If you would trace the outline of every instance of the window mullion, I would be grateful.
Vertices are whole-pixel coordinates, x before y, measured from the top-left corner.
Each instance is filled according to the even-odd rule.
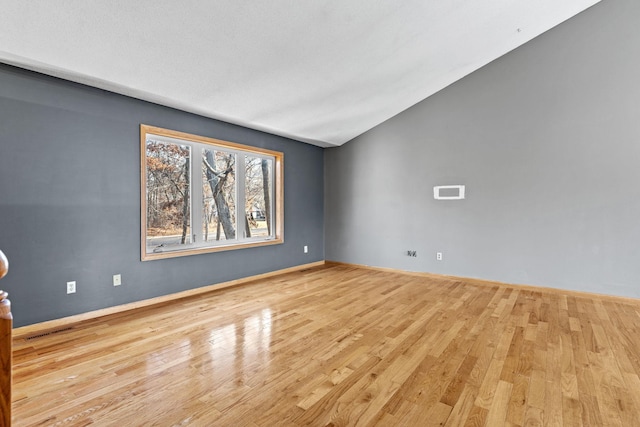
[[[271,158],[269,159],[271,166],[269,173],[270,186],[269,190],[270,204],[270,225],[271,232],[269,236],[270,238],[275,237],[275,231],[276,217],[275,219],[276,212],[275,208],[276,202],[276,185],[275,178],[276,158]]]
[[[203,242],[203,190],[202,155],[203,151],[202,146],[195,144],[192,148],[191,183],[191,228],[193,243],[200,244]]]
[[[245,156],[241,153],[236,152],[236,191],[237,189],[236,198],[236,227],[238,240],[243,240],[247,239],[245,225],[246,218],[245,205],[246,205],[245,198]]]

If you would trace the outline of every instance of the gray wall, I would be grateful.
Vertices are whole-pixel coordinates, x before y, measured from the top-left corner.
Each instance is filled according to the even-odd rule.
[[[327,259],[361,264],[636,297],[640,297],[640,4],[636,0],[606,0],[343,146],[325,151],[325,238]],[[434,201],[432,191],[433,185],[466,184],[468,193],[465,201]],[[406,250],[417,250],[418,258],[407,257]],[[436,251],[444,252],[444,261],[436,261]]]
[[[10,270],[0,287],[10,293],[16,326],[30,324],[312,262],[324,259],[323,236],[323,151],[317,147],[182,112],[103,91],[6,66],[0,64],[0,247],[10,260]],[[281,245],[144,262],[140,262],[140,182],[139,123],[158,126],[285,152],[285,243]],[[66,295],[66,281],[77,280],[77,294]],[[122,273],[123,286],[112,287],[112,274]],[[309,254],[303,254],[303,245],[309,245]]]

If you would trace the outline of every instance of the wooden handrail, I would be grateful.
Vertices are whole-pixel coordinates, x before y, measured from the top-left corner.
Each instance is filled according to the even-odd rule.
[[[11,407],[12,359],[12,318],[10,302],[7,298],[8,294],[0,289],[0,427],[10,427],[11,423]],[[9,266],[8,261],[4,254],[0,249],[0,280],[7,274]]]
[[[2,251],[0,249],[0,279],[1,279],[7,274],[9,265],[6,257]]]

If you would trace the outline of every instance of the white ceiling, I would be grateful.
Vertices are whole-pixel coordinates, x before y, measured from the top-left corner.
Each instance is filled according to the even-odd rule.
[[[114,0],[110,1],[80,0],[0,0],[0,61],[206,116],[277,134],[324,147],[343,144],[599,1],[593,0],[363,0],[319,1],[280,0],[262,1],[232,0]]]

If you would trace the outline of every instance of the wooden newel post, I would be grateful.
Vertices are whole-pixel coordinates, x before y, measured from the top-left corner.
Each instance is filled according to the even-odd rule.
[[[0,427],[9,427],[11,424],[11,414],[12,352],[12,318],[10,302],[7,298],[8,294],[0,289]],[[7,259],[2,251],[0,251],[0,280],[4,277],[8,271],[9,264]]]

